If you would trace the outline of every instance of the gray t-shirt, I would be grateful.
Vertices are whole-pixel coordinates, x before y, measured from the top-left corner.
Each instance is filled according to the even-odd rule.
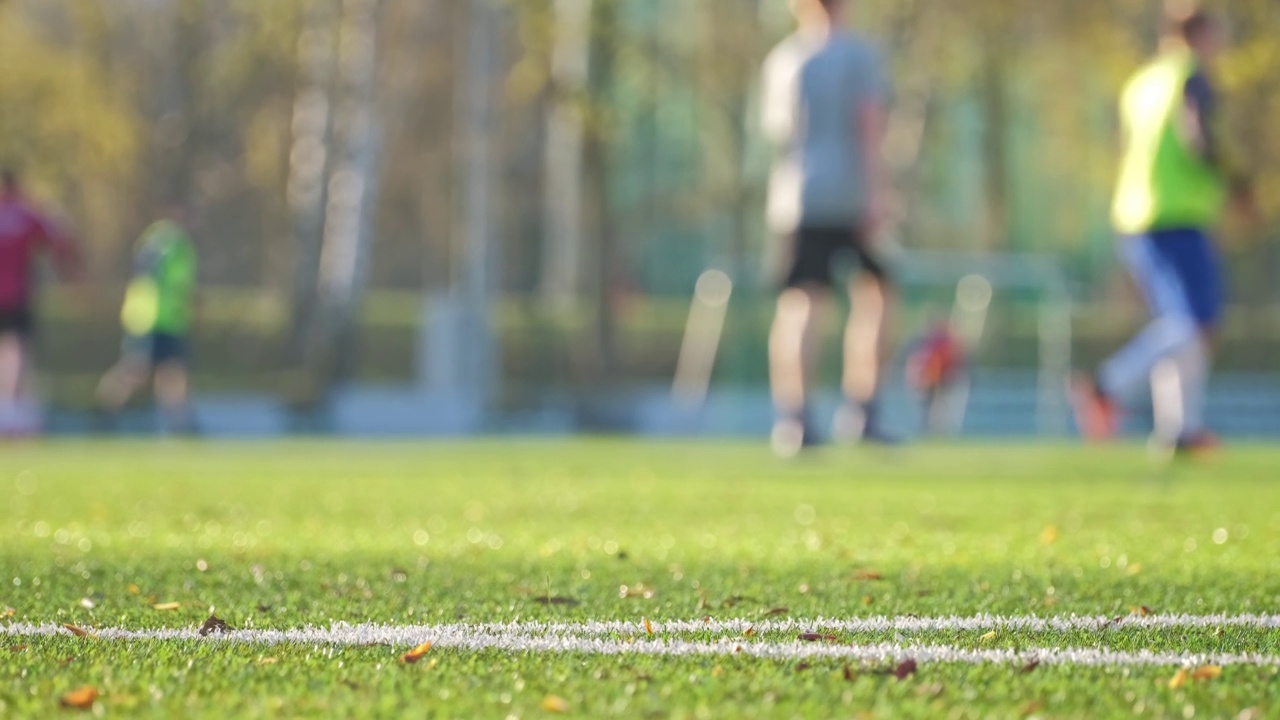
[[[858,111],[866,102],[885,101],[887,90],[878,51],[871,43],[851,33],[800,33],[790,36],[771,52],[763,67],[763,123],[765,134],[777,150],[769,190],[769,222],[774,231],[788,234],[802,226],[826,227],[852,225],[865,214],[868,190],[862,143],[857,128]]]

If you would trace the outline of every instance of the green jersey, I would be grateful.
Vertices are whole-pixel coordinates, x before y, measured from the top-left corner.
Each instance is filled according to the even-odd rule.
[[[196,251],[187,231],[175,222],[162,220],[149,227],[139,240],[135,258],[135,273],[127,291],[121,315],[123,325],[129,334],[137,336],[159,333],[184,336],[190,329],[196,277]]]
[[[1123,160],[1113,210],[1114,221],[1118,231],[1125,234],[1141,234],[1160,229],[1205,228],[1217,223],[1225,206],[1229,186],[1227,176],[1187,130],[1184,119],[1188,104],[1188,84],[1199,75],[1199,64],[1189,51],[1168,52],[1139,71],[1126,86],[1121,103],[1124,138]]]

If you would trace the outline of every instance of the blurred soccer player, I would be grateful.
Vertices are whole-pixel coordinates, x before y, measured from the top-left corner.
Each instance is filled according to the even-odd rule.
[[[888,179],[881,151],[886,121],[886,82],[877,50],[870,42],[843,29],[851,0],[791,0],[800,29],[771,52],[763,68],[763,125],[777,152],[769,192],[769,224],[778,239],[774,249],[782,289],[770,338],[771,383],[777,416],[773,437],[775,451],[787,456],[819,441],[808,406],[810,379],[822,317],[836,282],[837,267],[844,256],[858,259],[863,272],[847,284],[853,307],[846,329],[843,387],[846,400],[835,425],[840,436],[887,441],[877,402],[884,341],[884,326],[891,294],[887,269],[872,247],[885,214]]]
[[[195,304],[197,256],[188,228],[188,210],[175,202],[168,211],[167,217],[151,225],[140,238],[135,255],[134,277],[128,287],[121,313],[125,336],[121,360],[104,377],[99,388],[99,402],[104,410],[114,415],[151,379],[167,430],[178,433],[192,433],[197,429],[189,400],[188,339]]]
[[[79,254],[75,243],[52,222],[23,198],[17,174],[11,170],[0,171],[0,436],[34,435],[40,431],[40,415],[32,385],[32,353],[31,342],[36,324],[34,302],[37,262],[41,254],[49,252],[63,277],[79,279]]]
[[[1223,280],[1212,230],[1230,199],[1246,209],[1253,207],[1250,182],[1225,139],[1212,75],[1213,63],[1224,44],[1224,31],[1213,16],[1199,11],[1177,21],[1173,40],[1158,57],[1137,72],[1125,88],[1121,104],[1125,148],[1113,211],[1124,263],[1144,295],[1153,320],[1121,350],[1102,365],[1093,379],[1078,381],[1074,394],[1082,432],[1091,440],[1107,439],[1117,432],[1120,404],[1147,382],[1157,364],[1170,359],[1177,365],[1182,397],[1182,425],[1177,447],[1188,452],[1214,447],[1216,442],[1203,423],[1210,350],[1223,310]]]

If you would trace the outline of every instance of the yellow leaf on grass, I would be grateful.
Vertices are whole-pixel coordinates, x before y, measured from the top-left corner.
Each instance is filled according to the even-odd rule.
[[[180,609],[181,605],[179,602],[166,602],[164,603],[159,603],[152,605],[152,609],[159,611],[172,611]]]
[[[417,663],[432,647],[432,642],[425,642],[401,656],[401,662],[409,664]]]
[[[99,694],[96,688],[89,686],[83,686],[62,696],[59,703],[64,707],[78,709],[90,709],[98,698]]]
[[[654,628],[651,622],[646,618],[642,618],[644,627],[647,634],[652,635],[654,634]]]
[[[64,624],[63,627],[77,637],[88,637],[91,633],[85,629],[69,624]]]
[[[1222,675],[1223,669],[1219,666],[1205,666],[1195,669],[1192,673],[1192,678],[1198,681],[1216,679]]]
[[[16,615],[16,611],[15,609],[7,607],[0,611],[0,617],[11,617]]]
[[[1047,525],[1042,531],[1040,535],[1040,540],[1043,545],[1051,545],[1055,543],[1059,537],[1060,533],[1058,527],[1055,525]]]
[[[127,587],[129,594],[136,595],[140,593],[140,589],[138,585],[132,583]]]
[[[554,713],[566,713],[569,709],[569,704],[564,698],[554,695],[548,695],[542,701],[540,706],[545,712]]]
[[[748,628],[743,632],[744,636],[749,638],[756,636],[756,631],[753,626]]]
[[[1184,686],[1190,677],[1190,672],[1184,668],[1178,670],[1176,674],[1169,680],[1168,685],[1169,689],[1178,689]]]
[[[981,642],[987,642],[994,639],[997,635],[997,631],[991,631],[979,637]]]

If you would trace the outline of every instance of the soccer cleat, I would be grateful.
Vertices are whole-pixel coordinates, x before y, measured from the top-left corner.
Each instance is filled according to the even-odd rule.
[[[1180,438],[1177,442],[1175,448],[1176,455],[1180,457],[1195,459],[1213,456],[1221,449],[1221,440],[1211,432],[1203,430]]]
[[[808,422],[800,418],[786,418],[776,421],[771,436],[771,446],[776,456],[783,459],[792,459],[800,455],[803,450],[814,448],[822,444],[821,438]]]
[[[1118,405],[1103,392],[1094,380],[1085,376],[1079,376],[1072,380],[1071,389],[1072,403],[1079,429],[1083,437],[1090,442],[1105,442],[1115,437],[1119,430],[1120,412]]]
[[[833,436],[838,442],[846,444],[865,444],[885,446],[896,446],[902,444],[902,439],[888,431],[881,420],[877,406],[874,402],[865,409],[856,402],[846,401],[837,412],[833,424]]]

